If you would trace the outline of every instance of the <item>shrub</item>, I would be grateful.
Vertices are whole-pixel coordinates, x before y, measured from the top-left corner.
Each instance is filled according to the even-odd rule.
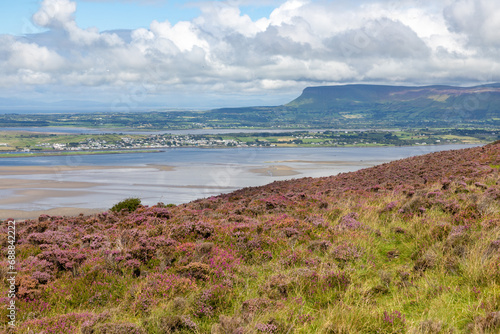
[[[264,311],[268,309],[272,306],[273,306],[273,301],[267,298],[253,298],[255,299],[250,299],[243,302],[241,307],[241,311],[243,315],[247,317],[256,313]]]
[[[237,334],[243,334],[246,332],[243,326],[243,320],[238,317],[231,317],[223,315],[219,315],[219,323],[213,325],[211,331],[212,334],[224,334],[228,333]]]
[[[475,318],[473,323],[471,323],[467,326],[469,331],[475,333],[492,333],[497,332],[500,327],[500,312],[489,312],[485,317],[480,316]]]
[[[191,332],[196,331],[198,328],[197,324],[191,320],[191,318],[187,315],[181,315],[183,316],[175,315],[168,315],[160,319],[159,324],[160,329],[160,333],[164,334],[176,332],[184,330],[187,330]]]
[[[101,324],[95,327],[91,332],[93,334],[146,334],[145,330],[132,323],[108,323],[104,324]]]
[[[422,322],[419,327],[419,332],[425,334],[437,334],[442,332],[443,326],[442,322],[435,320],[430,319]]]
[[[182,275],[195,278],[195,279],[206,280],[209,278],[210,269],[209,265],[203,263],[197,262],[192,262],[187,265],[180,268],[178,270]]]
[[[130,212],[132,212],[136,210],[141,204],[141,200],[138,198],[128,198],[114,205],[110,210],[114,212],[119,212],[124,209],[125,209]]]

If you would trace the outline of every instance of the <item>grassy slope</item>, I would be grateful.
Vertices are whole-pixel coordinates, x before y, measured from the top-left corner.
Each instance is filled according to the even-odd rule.
[[[19,319],[18,333],[168,333],[172,332],[231,333],[495,333],[500,330],[500,142],[477,148],[436,153],[402,160],[351,173],[325,178],[306,178],[251,188],[174,207],[142,207],[132,213],[104,213],[89,217],[43,217],[18,224],[17,256],[19,263],[18,313]],[[6,224],[2,224],[1,242],[6,250]],[[0,266],[3,276],[7,265],[4,260]],[[2,308],[1,318],[6,320],[6,309]],[[4,283],[2,296],[7,295]]]
[[[499,115],[500,92],[498,84],[485,86],[467,87],[435,86],[417,87],[370,85],[350,85],[311,87],[306,88],[300,96],[286,105],[291,110],[298,114],[311,112],[320,117],[326,114],[334,115],[342,120],[348,113],[356,117],[373,121],[390,120],[412,120],[413,122],[435,120],[449,122],[497,119]],[[468,107],[473,100],[474,107]]]

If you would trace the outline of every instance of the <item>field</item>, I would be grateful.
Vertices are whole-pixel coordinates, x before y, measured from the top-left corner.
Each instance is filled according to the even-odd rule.
[[[497,333],[500,327],[500,146],[499,142],[482,147],[429,154],[327,178],[308,178],[273,183],[263,187],[247,188],[225,195],[203,199],[177,206],[160,203],[151,207],[142,206],[116,212],[110,211],[91,216],[66,217],[46,216],[17,223],[17,333],[358,333]],[[0,241],[7,250],[7,228],[4,222]],[[5,259],[1,264],[3,282],[7,275]],[[7,319],[7,309],[2,307],[1,319]],[[7,295],[8,285],[4,282],[2,294]]]
[[[396,146],[454,144],[477,144],[491,142],[500,138],[497,131],[485,129],[410,129],[394,131],[378,130],[334,131],[329,130],[317,131],[295,131],[276,133],[263,131],[259,133],[238,133],[219,135],[176,135],[167,133],[158,135],[90,134],[69,134],[18,132],[5,131],[0,133],[0,152],[23,152],[20,156],[42,155],[47,153],[64,151],[64,154],[83,154],[83,152],[94,152],[142,149],[173,147],[229,147],[240,146],[318,147],[381,146]],[[0,157],[12,157],[13,154],[5,155],[0,154]]]

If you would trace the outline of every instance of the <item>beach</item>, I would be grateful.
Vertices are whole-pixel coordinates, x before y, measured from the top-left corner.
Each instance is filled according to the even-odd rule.
[[[74,158],[59,157],[7,158],[1,161],[5,164],[0,167],[0,219],[14,218],[19,219],[35,218],[42,214],[61,216],[85,215],[106,211],[121,200],[132,197],[140,198],[144,206],[160,203],[175,205],[234,191],[246,187],[261,186],[272,182],[305,177],[323,177],[356,170],[407,157],[452,148],[463,148],[459,146],[429,146],[425,148],[417,147],[351,148],[316,148],[228,149],[176,149],[154,154],[133,153],[116,155],[97,155]]]
[[[3,220],[12,219],[18,220],[35,219],[41,215],[60,216],[76,216],[81,214],[85,215],[89,215],[96,214],[107,210],[103,209],[96,209],[76,208],[60,207],[62,208],[57,208],[46,210],[25,211],[21,210],[4,210],[0,209],[0,216]]]
[[[153,168],[162,171],[172,171],[173,167],[162,165],[155,165],[151,164],[146,166],[52,166],[4,166],[0,167],[0,176],[4,176],[1,180],[0,186],[0,190],[10,191],[9,196],[0,197],[0,218],[13,218],[18,220],[29,219],[33,219],[43,214],[54,216],[73,216],[81,214],[87,215],[99,213],[109,209],[105,207],[100,208],[70,207],[57,207],[44,210],[28,210],[2,209],[2,207],[16,205],[33,203],[45,199],[51,199],[55,201],[59,198],[90,196],[97,194],[92,189],[104,184],[101,182],[85,182],[58,180],[51,179],[50,176],[59,177],[62,173],[69,174],[76,172],[114,171],[135,169],[138,170],[145,170]],[[29,176],[28,179],[19,178],[19,176]],[[11,178],[5,178],[5,176],[13,176]]]
[[[144,166],[53,166],[49,167],[35,166],[0,167],[0,174],[1,178],[0,191],[8,192],[7,196],[0,197],[0,217],[6,217],[18,219],[31,219],[43,214],[59,216],[72,216],[82,213],[86,215],[106,211],[109,207],[96,208],[88,207],[57,207],[44,210],[35,210],[1,209],[4,207],[23,206],[47,200],[54,202],[65,200],[72,198],[93,197],[99,196],[100,192],[111,180],[112,175],[122,174],[126,180],[139,180],[133,174],[141,174],[155,176],[148,182],[134,182],[131,187],[136,187],[182,189],[193,192],[199,191],[199,197],[203,197],[207,191],[221,193],[233,190],[237,188],[226,184],[226,181],[220,178],[234,177],[243,173],[247,173],[264,177],[281,177],[298,175],[302,173],[286,165],[259,166],[259,168],[247,167],[243,168],[232,166],[217,169],[217,173],[212,173],[213,182],[199,182],[195,184],[166,184],[162,181],[168,177],[163,174],[176,170],[172,166],[153,164],[148,164]],[[83,174],[100,175],[97,182],[71,180]]]

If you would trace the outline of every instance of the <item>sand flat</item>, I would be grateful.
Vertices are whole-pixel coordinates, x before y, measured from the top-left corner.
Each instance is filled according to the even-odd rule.
[[[77,191],[41,189],[23,189],[15,191],[15,195],[7,198],[0,199],[0,205],[5,205],[26,203],[33,202],[42,198],[59,198],[74,197],[92,194],[92,192],[81,191]]]
[[[154,168],[159,170],[162,171],[171,171],[175,170],[175,167],[166,165],[154,164],[147,164],[146,166],[150,168]]]
[[[57,181],[53,180],[33,180],[12,178],[0,179],[0,189],[17,189],[26,188],[35,189],[40,188],[63,189],[88,188],[100,185],[100,183],[86,182]]]
[[[274,166],[272,166],[260,168],[257,168],[249,169],[250,172],[264,176],[289,176],[301,174],[301,173],[295,170],[288,166],[278,165]]]
[[[111,169],[122,168],[126,167],[112,166],[2,166],[0,169],[0,175],[20,175],[43,174],[48,174],[69,171],[90,170]]]
[[[304,163],[311,164],[332,165],[346,165],[367,166],[371,166],[375,165],[379,163],[383,163],[385,161],[376,161],[372,160],[368,161],[319,161],[299,160],[282,160],[278,161],[266,161],[266,163]]]
[[[157,169],[161,171],[171,171],[176,168],[171,166],[165,165],[153,164],[149,164],[145,166],[63,166],[65,165],[57,166],[0,166],[0,175],[24,175],[47,174],[54,174],[60,172],[80,171],[89,170],[99,170],[122,169],[138,169],[153,168]]]
[[[40,215],[45,214],[52,216],[78,216],[79,214],[90,215],[100,213],[108,210],[105,209],[91,209],[85,208],[63,207],[46,210],[37,210],[33,211],[19,210],[10,210],[0,209],[0,219],[4,220],[12,218],[17,220],[34,219],[38,218]]]

